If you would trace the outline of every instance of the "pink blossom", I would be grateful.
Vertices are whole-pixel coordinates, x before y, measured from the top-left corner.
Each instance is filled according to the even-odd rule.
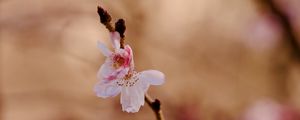
[[[106,98],[115,96],[121,93],[121,99],[120,101],[122,105],[122,110],[128,112],[138,112],[141,106],[144,105],[144,96],[146,92],[150,85],[160,85],[164,83],[164,74],[159,71],[155,70],[148,70],[140,72],[135,71],[134,68],[133,53],[131,48],[129,45],[125,45],[124,49],[120,49],[120,35],[116,32],[111,33],[111,38],[114,49],[114,51],[109,50],[105,45],[99,42],[98,46],[101,51],[106,58],[105,62],[100,68],[97,74],[97,79],[100,81],[95,85],[94,90],[98,97]]]

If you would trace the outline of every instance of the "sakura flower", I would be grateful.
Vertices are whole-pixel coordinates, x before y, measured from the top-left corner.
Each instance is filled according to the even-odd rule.
[[[98,97],[106,98],[109,97],[113,97],[121,93],[121,97],[120,101],[122,105],[122,110],[130,113],[139,112],[140,107],[144,105],[144,96],[146,92],[150,85],[160,85],[164,83],[164,74],[159,71],[155,70],[148,70],[140,72],[135,71],[134,68],[133,53],[131,48],[129,45],[125,45],[124,49],[120,49],[120,35],[116,32],[111,32],[111,38],[114,50],[114,51],[109,50],[104,44],[98,42],[98,47],[106,58],[105,62],[100,68],[97,74],[97,79],[100,81],[95,85],[94,90]]]

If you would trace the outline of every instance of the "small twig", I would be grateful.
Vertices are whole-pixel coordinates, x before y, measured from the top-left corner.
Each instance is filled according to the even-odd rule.
[[[145,94],[145,99],[146,103],[150,106],[153,112],[155,113],[157,120],[165,120],[161,109],[161,104],[159,100],[157,99],[156,99],[153,101],[151,97],[147,94]]]

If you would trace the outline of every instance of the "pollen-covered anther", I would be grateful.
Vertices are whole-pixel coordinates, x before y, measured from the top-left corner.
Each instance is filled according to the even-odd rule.
[[[129,73],[125,75],[124,80],[130,80],[133,75],[134,74]]]
[[[138,73],[130,73],[126,75],[125,76],[124,78],[117,81],[116,84],[119,86],[126,87],[130,87],[134,86],[139,79],[137,76],[138,76]]]

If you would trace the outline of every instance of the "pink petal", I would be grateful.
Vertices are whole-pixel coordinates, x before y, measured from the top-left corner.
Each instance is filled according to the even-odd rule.
[[[117,76],[115,77],[121,79],[128,73],[129,69],[128,67],[124,68],[125,67],[120,67],[120,68],[116,70],[112,73],[110,74],[113,76]]]
[[[125,49],[127,52],[129,56],[130,60],[128,61],[130,61],[130,65],[131,69],[134,69],[134,66],[133,53],[131,48],[128,44],[127,46],[126,44]]]
[[[121,48],[120,47],[120,38],[121,40],[119,33],[117,32],[111,32],[110,35],[111,40],[114,48],[117,49]]]
[[[97,44],[98,48],[99,48],[103,55],[107,57],[111,55],[112,53],[102,42],[98,41]]]
[[[165,79],[165,77],[163,73],[159,71],[155,70],[148,70],[140,72],[139,78],[142,80],[149,82],[151,85],[160,85],[164,83]]]
[[[97,96],[100,97],[105,98],[109,97],[113,97],[119,94],[121,90],[121,87],[119,86],[115,83],[117,81],[112,81],[108,83],[99,82],[95,85],[94,90],[95,91]]]
[[[112,61],[110,59],[106,59],[105,63],[101,65],[101,66],[97,73],[97,79],[100,81],[107,82],[117,79],[121,79],[128,73],[129,69],[129,67],[121,67],[117,69],[114,69],[112,66]]]

